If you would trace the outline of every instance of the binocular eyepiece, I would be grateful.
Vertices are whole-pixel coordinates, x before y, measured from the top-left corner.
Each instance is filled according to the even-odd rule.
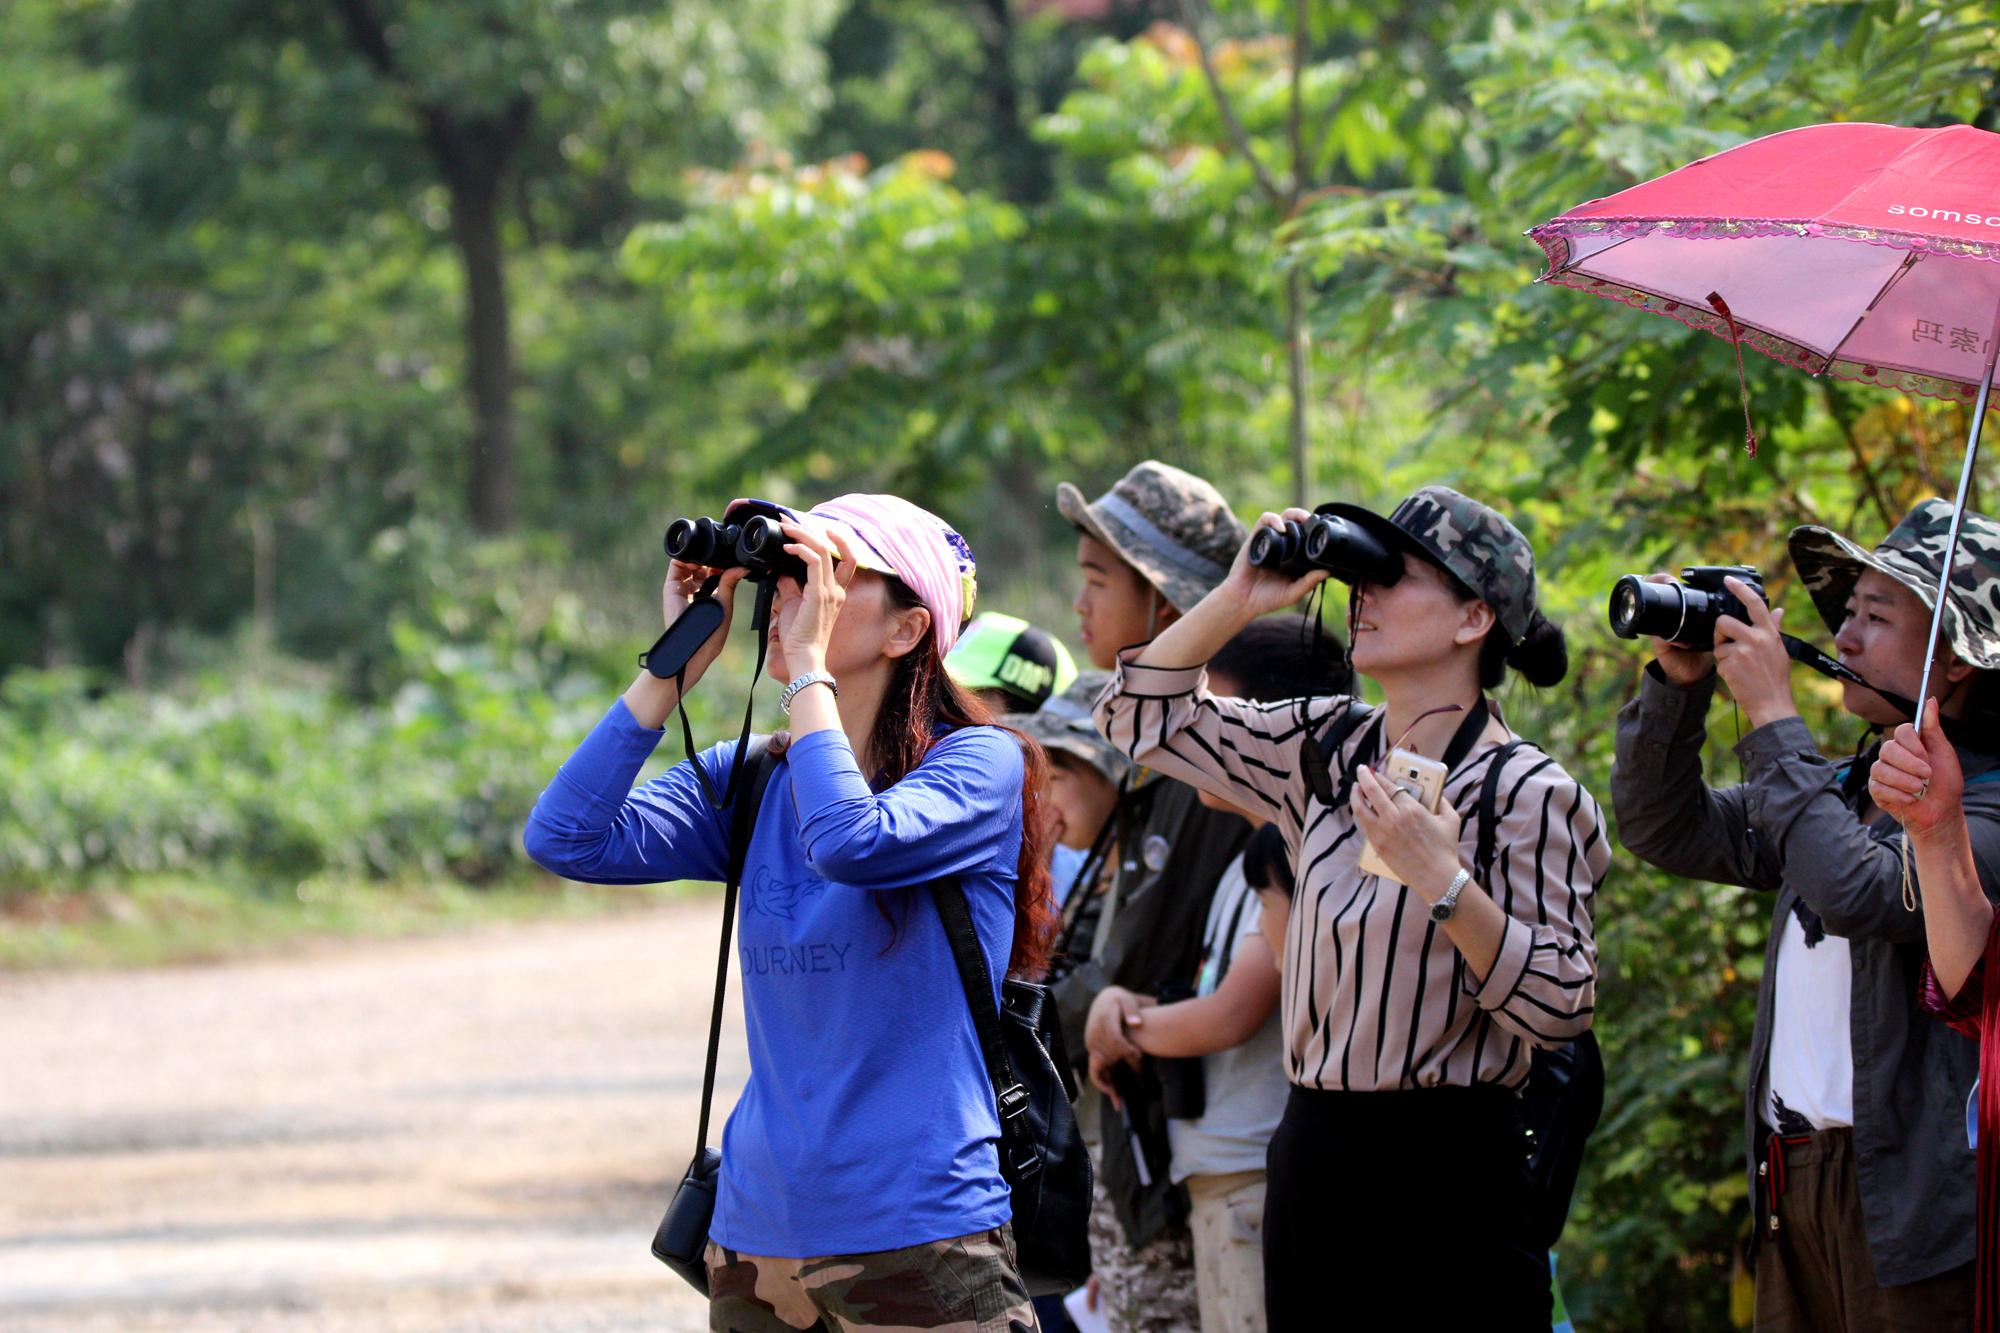
[[[1682,569],[1680,582],[1651,583],[1636,575],[1624,575],[1615,584],[1609,599],[1608,616],[1613,633],[1626,640],[1651,635],[1699,652],[1713,650],[1716,621],[1724,614],[1747,624],[1752,619],[1745,605],[1724,586],[1724,578],[1733,577],[1748,585],[1769,605],[1759,572],[1754,567],[1740,566],[1695,566]]]
[[[743,567],[754,577],[770,574],[791,574],[803,582],[807,574],[803,562],[784,551],[786,539],[777,520],[765,514],[754,514],[738,524],[705,517],[677,519],[666,528],[664,549],[669,558],[718,570]]]
[[[1391,551],[1369,531],[1337,515],[1317,514],[1303,522],[1287,520],[1280,529],[1260,525],[1251,538],[1247,556],[1252,565],[1296,578],[1316,569],[1326,570],[1335,578],[1352,585],[1364,581],[1386,586],[1397,582],[1404,570],[1402,553]]]

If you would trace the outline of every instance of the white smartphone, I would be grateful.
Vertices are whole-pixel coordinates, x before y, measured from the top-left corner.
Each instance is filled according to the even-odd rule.
[[[1378,774],[1393,786],[1408,792],[1428,811],[1437,811],[1448,770],[1443,763],[1399,748],[1394,750],[1377,769]],[[1402,883],[1381,860],[1372,845],[1365,840],[1357,867],[1365,874],[1376,875],[1396,883]]]

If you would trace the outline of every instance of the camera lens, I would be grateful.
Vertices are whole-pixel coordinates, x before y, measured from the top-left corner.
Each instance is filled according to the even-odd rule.
[[[1641,591],[1644,583],[1636,576],[1629,575],[1620,578],[1615,584],[1609,601],[1608,616],[1611,628],[1616,636],[1629,639],[1638,637],[1637,625],[1642,609]]]
[[[1609,623],[1616,636],[1629,639],[1650,635],[1676,642],[1687,631],[1700,608],[1690,609],[1690,598],[1699,594],[1679,583],[1650,583],[1636,575],[1625,575],[1616,582],[1607,607]]]

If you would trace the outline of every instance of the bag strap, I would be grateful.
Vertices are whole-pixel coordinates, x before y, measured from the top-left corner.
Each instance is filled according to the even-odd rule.
[[[988,1077],[994,1090],[1001,1129],[1000,1160],[1003,1175],[1011,1185],[1035,1173],[1042,1165],[1023,1115],[1029,1104],[1029,1091],[1016,1079],[1003,1037],[999,1007],[994,1003],[991,979],[960,879],[949,875],[932,882],[929,887],[936,902],[971,1011]]]
[[[708,1040],[695,1155],[698,1162],[706,1148],[731,952],[732,937],[741,880],[761,801],[778,761],[769,749],[768,739],[759,739],[750,743],[731,809],[729,846],[727,855],[724,905],[710,1029]]]
[[[1474,870],[1481,887],[1490,893],[1492,887],[1487,883],[1497,854],[1498,792],[1502,771],[1508,761],[1517,750],[1531,743],[1517,737],[1495,747],[1483,778],[1477,811],[1478,829],[1474,858]]]
[[[1308,734],[1301,743],[1301,765],[1310,795],[1331,809],[1345,801],[1352,779],[1349,765],[1341,764],[1341,782],[1336,786],[1332,777],[1332,765],[1339,757],[1341,747],[1355,730],[1376,716],[1378,708],[1363,703],[1357,698],[1333,720],[1317,737]]]

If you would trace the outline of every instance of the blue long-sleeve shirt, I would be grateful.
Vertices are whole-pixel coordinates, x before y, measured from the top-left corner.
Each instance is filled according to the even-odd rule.
[[[1011,1218],[1010,1193],[997,1168],[997,1113],[964,993],[936,907],[927,892],[897,893],[949,874],[961,879],[997,996],[1012,941],[1014,888],[1022,828],[1022,757],[1011,735],[978,726],[943,735],[917,770],[877,794],[863,778],[843,733],[818,731],[794,740],[766,790],[744,868],[738,938],[752,1075],[723,1133],[723,1173],[710,1238],[742,1254],[806,1258],[894,1249],[996,1228]],[[525,845],[537,864],[566,877],[598,884],[724,878],[729,814],[710,807],[688,762],[634,790],[630,784],[664,733],[641,727],[620,700],[561,769],[530,815]],[[726,780],[733,741],[697,756],[719,791]]]

